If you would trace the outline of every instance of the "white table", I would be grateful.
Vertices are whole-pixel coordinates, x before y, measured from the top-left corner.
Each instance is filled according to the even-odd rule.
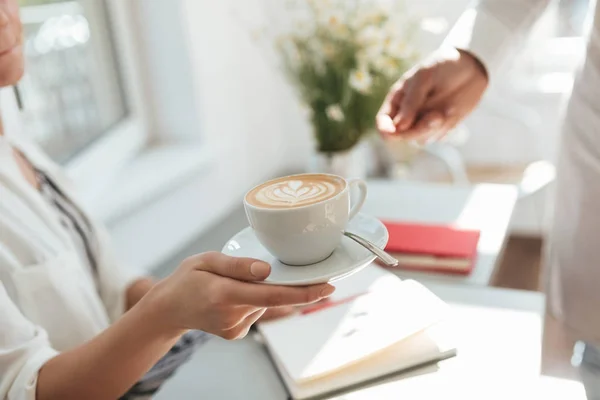
[[[501,259],[511,218],[517,199],[517,188],[509,185],[484,184],[472,186],[463,186],[401,181],[370,181],[367,201],[363,209],[367,213],[385,219],[437,224],[453,224],[460,227],[481,230],[481,235],[478,247],[478,256],[474,270],[469,276],[460,276],[415,272],[397,271],[398,275],[404,278],[412,278],[420,281],[431,279],[453,283],[473,284],[488,286]]]
[[[456,285],[431,282],[425,282],[427,287],[451,305],[451,319],[460,327],[457,337],[458,357],[439,363],[437,372],[398,380],[366,389],[344,396],[346,400],[455,398],[468,399],[490,399],[490,384],[502,388],[508,382],[513,382],[518,387],[538,379],[540,371],[543,319],[545,302],[543,294],[485,287]],[[177,399],[282,400],[286,398],[286,393],[262,345],[250,338],[232,342],[215,339],[200,348],[189,363],[183,366],[156,396],[157,400]]]

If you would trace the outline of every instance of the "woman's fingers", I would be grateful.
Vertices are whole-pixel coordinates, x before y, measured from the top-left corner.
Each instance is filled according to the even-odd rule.
[[[244,323],[249,328],[264,316],[269,309],[264,308],[260,308],[260,309],[256,311],[245,318]]]
[[[261,317],[264,313],[266,309],[264,308],[259,308],[261,309],[255,310],[247,315],[236,325],[228,329],[225,329],[218,335],[228,340],[232,340],[239,339],[245,337],[248,333],[252,325],[256,323]]]
[[[263,322],[285,317],[293,314],[298,311],[298,308],[294,306],[283,306],[285,307],[280,307],[268,308],[262,315],[259,320]]]
[[[323,284],[304,287],[282,286],[258,284],[249,284],[240,282],[232,281],[227,294],[230,303],[248,305],[258,307],[276,307],[309,304],[330,296],[335,291],[334,287],[328,284]]]
[[[190,257],[182,263],[195,270],[209,272],[221,276],[244,281],[261,281],[268,277],[270,273],[270,265],[264,262],[255,259],[247,258],[232,257],[218,252],[207,252]]]

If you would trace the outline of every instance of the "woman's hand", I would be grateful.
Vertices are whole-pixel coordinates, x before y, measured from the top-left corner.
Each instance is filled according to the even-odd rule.
[[[488,84],[487,72],[481,63],[470,53],[451,48],[445,48],[438,51],[427,59],[410,70],[392,87],[377,116],[377,127],[385,138],[395,137],[423,142],[440,139],[470,113],[479,102]]]
[[[165,333],[182,332],[189,329],[196,329],[205,331],[227,339],[237,339],[245,336],[253,323],[259,319],[268,307],[284,307],[312,303],[327,297],[333,293],[334,289],[331,285],[324,284],[307,287],[298,287],[278,286],[253,283],[265,279],[270,273],[270,266],[262,261],[246,258],[234,258],[214,251],[197,255],[186,259],[172,275],[155,285],[141,301],[140,305],[151,307]]]

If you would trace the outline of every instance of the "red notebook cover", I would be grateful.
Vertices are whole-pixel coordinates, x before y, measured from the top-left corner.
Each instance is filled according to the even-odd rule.
[[[480,231],[464,229],[446,225],[433,225],[404,222],[383,221],[389,232],[389,240],[385,250],[397,257],[400,262],[399,268],[413,269],[437,272],[463,274],[468,274],[472,271],[477,254],[477,246],[480,236]]]

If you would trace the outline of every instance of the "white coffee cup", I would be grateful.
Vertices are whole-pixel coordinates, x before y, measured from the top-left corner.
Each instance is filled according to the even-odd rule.
[[[299,174],[275,179],[257,186],[249,191],[244,198],[245,211],[249,222],[261,244],[282,263],[298,266],[314,264],[328,258],[340,243],[348,223],[360,210],[366,200],[367,186],[365,182],[359,179],[346,180],[339,176],[328,174]],[[351,192],[352,188],[357,188],[359,194],[351,206]]]

